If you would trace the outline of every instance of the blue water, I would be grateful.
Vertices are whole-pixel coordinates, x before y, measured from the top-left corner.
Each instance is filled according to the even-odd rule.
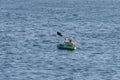
[[[92,1],[86,0],[0,0],[0,80],[120,80],[120,4],[120,0],[90,0]],[[56,48],[57,43],[62,43],[65,37],[69,37],[73,38],[77,45],[78,49],[74,51],[60,50]],[[58,31],[63,34],[63,37],[58,36],[56,33]]]

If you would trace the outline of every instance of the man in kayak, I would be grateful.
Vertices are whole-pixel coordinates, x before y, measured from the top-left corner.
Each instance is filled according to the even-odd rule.
[[[76,44],[71,40],[73,39],[67,38],[66,38],[64,42],[66,45],[74,46],[75,48]]]

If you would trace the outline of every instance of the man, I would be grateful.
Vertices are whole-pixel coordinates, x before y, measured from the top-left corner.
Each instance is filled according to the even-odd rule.
[[[74,46],[75,48],[76,44],[71,40],[73,39],[67,38],[66,38],[64,42],[66,45]]]

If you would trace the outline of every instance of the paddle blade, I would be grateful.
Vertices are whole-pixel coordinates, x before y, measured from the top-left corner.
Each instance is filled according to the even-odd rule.
[[[61,36],[63,35],[59,32],[56,33],[60,36]]]

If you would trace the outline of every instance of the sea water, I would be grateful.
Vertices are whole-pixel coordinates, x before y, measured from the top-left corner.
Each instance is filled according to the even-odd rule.
[[[120,80],[120,4],[120,0],[0,0],[0,80]],[[57,49],[56,45],[63,42],[66,37],[72,38],[76,43],[78,49],[74,51],[62,50]],[[56,34],[58,30],[63,36],[61,37]]]

